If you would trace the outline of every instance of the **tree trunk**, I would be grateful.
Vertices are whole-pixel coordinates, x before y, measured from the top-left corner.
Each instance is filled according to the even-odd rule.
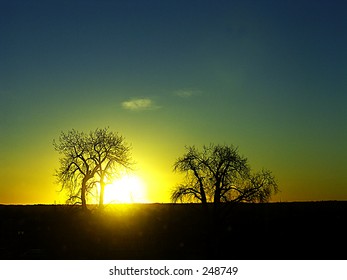
[[[104,203],[104,196],[105,184],[101,178],[100,183],[100,191],[99,204],[99,208],[102,208]]]
[[[200,183],[200,188],[201,200],[202,204],[207,204],[207,200],[205,192],[203,187]]]
[[[81,193],[82,209],[84,210],[88,210],[87,207],[86,198],[87,184],[88,180],[92,178],[94,173],[88,172],[87,173],[84,177],[82,181]]]
[[[86,186],[87,180],[84,178],[83,177],[81,191],[81,196],[82,208],[83,210],[87,210],[86,197]]]
[[[217,219],[219,214],[219,210],[221,201],[221,192],[220,188],[216,188],[215,191],[214,195],[213,208],[214,215],[215,219]]]

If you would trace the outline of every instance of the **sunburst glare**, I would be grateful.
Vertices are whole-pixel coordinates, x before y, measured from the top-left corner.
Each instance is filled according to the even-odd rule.
[[[107,185],[105,189],[104,200],[104,204],[125,203],[143,203],[147,202],[146,195],[145,186],[142,180],[138,176],[134,175],[125,175],[120,178],[115,180],[112,184]]]

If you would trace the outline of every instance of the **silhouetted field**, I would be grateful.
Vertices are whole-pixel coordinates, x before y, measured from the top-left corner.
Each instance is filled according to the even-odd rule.
[[[347,259],[346,242],[347,233],[346,224],[347,202],[327,201],[325,202],[303,202],[223,205],[220,214],[217,218],[213,215],[212,205],[208,215],[199,204],[139,204],[119,206],[106,206],[104,211],[94,210],[84,214],[78,207],[49,205],[19,206],[0,205],[0,259],[7,259],[343,259]]]

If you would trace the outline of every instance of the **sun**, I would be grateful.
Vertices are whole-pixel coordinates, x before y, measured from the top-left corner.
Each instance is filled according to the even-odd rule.
[[[142,180],[138,176],[134,175],[127,175],[127,174],[116,180],[111,184],[110,184],[105,187],[104,200],[104,204],[118,204],[143,203],[147,202],[146,199],[146,193],[144,184]]]

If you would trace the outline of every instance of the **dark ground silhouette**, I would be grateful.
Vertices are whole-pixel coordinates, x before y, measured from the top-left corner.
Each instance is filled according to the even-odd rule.
[[[223,205],[218,220],[209,218],[199,204],[139,204],[124,206],[107,206],[104,211],[93,211],[86,213],[75,207],[69,206],[47,205],[20,206],[0,205],[0,259],[7,259],[247,259],[346,259],[347,245],[346,239],[347,233],[346,224],[347,202],[337,201],[327,201],[325,202],[300,202]]]

